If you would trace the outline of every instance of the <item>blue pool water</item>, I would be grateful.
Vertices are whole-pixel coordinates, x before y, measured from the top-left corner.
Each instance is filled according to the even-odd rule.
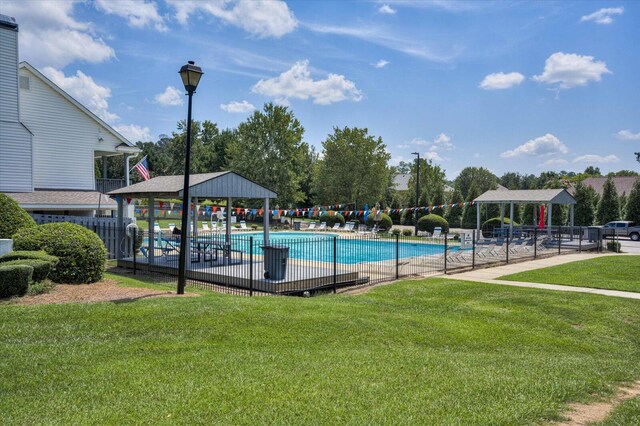
[[[363,262],[381,261],[395,259],[396,255],[396,240],[376,239],[361,239],[351,235],[341,239],[337,234],[325,233],[285,232],[274,232],[270,234],[270,245],[289,247],[289,254],[290,258],[316,261],[333,262],[333,251],[334,237],[338,236],[336,243],[336,259],[339,264],[355,264]],[[406,241],[398,243],[398,255],[400,259],[418,256],[431,255],[436,255],[444,253],[444,245],[417,243]],[[263,233],[243,233],[241,234],[232,234],[232,241],[233,249],[241,250],[247,254],[250,250],[250,237],[253,237],[253,253],[262,256]],[[224,241],[224,235],[200,237],[203,241],[213,239],[217,241]]]

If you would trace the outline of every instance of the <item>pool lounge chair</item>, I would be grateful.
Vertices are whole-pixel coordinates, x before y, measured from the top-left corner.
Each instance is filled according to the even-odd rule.
[[[354,222],[346,222],[344,227],[342,230],[346,232],[353,232],[355,224]]]
[[[321,222],[317,229],[318,230],[320,231],[321,229],[322,231],[326,230],[326,222]]]
[[[202,222],[202,232],[211,232],[211,230],[207,222]]]
[[[173,232],[175,228],[176,227],[174,223],[170,223],[169,222],[168,227],[171,233],[173,233]]]
[[[334,230],[338,231],[341,230],[340,226],[341,226],[339,222],[336,222],[331,229]]]
[[[243,220],[241,221],[240,222],[240,230],[247,231],[251,229],[247,227],[246,223],[247,222]]]
[[[316,225],[316,222],[310,222],[308,227],[307,229],[311,230],[315,229]]]

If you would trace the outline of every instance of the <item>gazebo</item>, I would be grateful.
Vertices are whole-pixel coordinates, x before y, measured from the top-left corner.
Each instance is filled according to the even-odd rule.
[[[501,225],[504,229],[505,204],[510,206],[510,223],[509,227],[510,235],[513,235],[514,204],[534,204],[538,205],[543,204],[547,205],[547,233],[551,235],[552,213],[552,208],[553,204],[570,205],[570,226],[574,226],[574,206],[576,202],[572,195],[565,189],[522,190],[516,190],[500,189],[498,190],[490,190],[484,193],[473,201],[477,206],[476,210],[477,214],[477,229],[478,235],[481,231],[480,208],[482,204],[499,204],[501,215]],[[534,213],[533,222],[537,224],[537,209],[534,208]]]
[[[189,185],[190,204],[197,205],[200,199],[227,199],[225,241],[229,245],[231,241],[231,207],[233,198],[254,199],[263,199],[264,221],[264,242],[267,246],[269,239],[269,199],[277,197],[276,193],[232,171],[214,173],[196,174],[190,175]],[[107,194],[118,199],[117,214],[119,232],[124,232],[124,209],[126,198],[149,198],[149,235],[152,235],[154,228],[154,203],[156,198],[174,199],[183,197],[184,175],[176,175],[172,176],[160,176],[110,192]],[[193,232],[197,234],[197,215],[194,211],[192,226]],[[149,251],[150,257],[154,256],[154,242],[151,237]],[[191,238],[190,234],[186,229],[182,231],[186,238]],[[117,258],[122,258],[119,251]],[[118,241],[123,238],[120,234]],[[184,209],[190,206],[183,206]]]

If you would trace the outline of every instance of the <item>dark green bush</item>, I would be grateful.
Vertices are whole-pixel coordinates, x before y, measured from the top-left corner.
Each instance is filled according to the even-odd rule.
[[[24,265],[31,266],[33,269],[32,279],[33,283],[41,282],[48,278],[52,269],[52,263],[48,261],[32,259],[19,259],[1,263],[0,266],[19,265]]]
[[[396,235],[400,235],[402,232],[399,228],[395,228],[391,230],[391,234]]]
[[[391,228],[393,224],[391,219],[387,214],[383,213],[381,213],[381,220],[377,222],[378,226],[381,228],[389,229]],[[370,213],[367,218],[366,220],[366,224],[368,227],[372,227],[377,223],[374,221],[375,215],[375,213]]]
[[[495,228],[501,227],[501,221],[500,217],[495,217],[487,220],[482,224],[482,230],[483,236],[488,237],[493,236],[493,232]],[[511,223],[509,218],[505,217],[504,222],[505,227],[508,227]],[[513,226],[520,226],[514,221]]]
[[[0,193],[0,239],[11,239],[17,231],[23,228],[35,228],[37,225],[35,221],[10,197],[6,194]]]
[[[0,268],[0,298],[3,298],[15,296],[23,296],[27,292],[29,285],[32,280],[33,268],[27,265],[11,265],[7,266],[3,265]]]
[[[449,225],[447,221],[441,216],[431,213],[425,216],[421,217],[418,221],[418,230],[433,233],[435,228],[439,226],[442,230],[442,234],[449,231]]]
[[[345,222],[345,219],[342,214],[335,212],[328,212],[321,214],[318,219],[321,222],[326,222],[327,226],[328,227],[332,227],[336,223],[340,223],[340,226],[344,226]]]
[[[100,238],[93,232],[79,225],[68,223],[51,223],[19,231],[14,236],[14,247],[18,250],[42,250],[51,255],[59,257],[59,263],[55,269],[50,275],[50,279],[58,283],[91,283],[101,279],[105,268],[106,250]]]
[[[608,241],[607,244],[607,248],[608,250],[613,252],[620,253],[621,251],[621,243],[616,241]]]
[[[32,259],[37,260],[46,261],[52,264],[52,267],[55,267],[59,263],[59,258],[48,254],[43,251],[12,251],[0,257],[0,263],[5,262],[24,259]]]
[[[414,232],[413,230],[409,229],[406,229],[402,230],[402,235],[405,236],[412,236]]]

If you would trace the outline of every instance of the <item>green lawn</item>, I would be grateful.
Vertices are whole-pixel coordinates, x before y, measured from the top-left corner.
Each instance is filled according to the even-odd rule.
[[[595,258],[581,261],[503,276],[498,279],[514,281],[556,284],[637,292],[640,292],[640,256],[613,256]]]
[[[633,425],[640,425],[640,396],[626,401],[615,407],[611,414],[602,422],[598,423],[599,426],[610,426]]]
[[[640,303],[631,300],[433,279],[399,282],[358,296],[334,295],[309,298],[277,297],[244,298],[203,292],[198,298],[146,299],[125,303],[74,304],[41,306],[0,305],[0,410],[4,424],[119,424],[123,423],[322,424],[533,424],[557,419],[566,402],[582,401],[611,392],[609,386],[640,378]],[[136,281],[128,278],[124,285],[137,285]]]

